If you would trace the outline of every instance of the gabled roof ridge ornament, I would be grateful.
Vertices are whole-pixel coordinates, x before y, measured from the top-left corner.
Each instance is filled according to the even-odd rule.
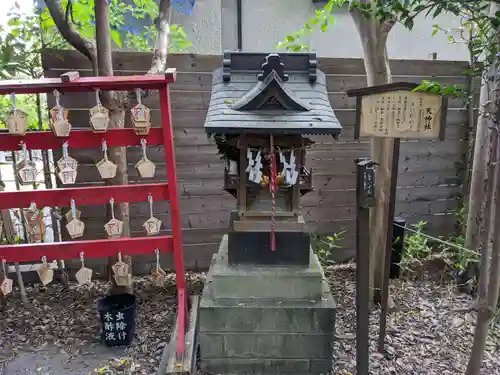
[[[276,53],[272,53],[267,56],[265,61],[262,65],[262,72],[258,76],[258,81],[263,81],[274,71],[276,72],[278,77],[284,82],[288,81],[289,75],[285,74],[284,65],[281,61],[280,55]]]
[[[286,87],[278,72],[273,68],[261,82],[258,82],[256,86],[235,102],[230,108],[234,110],[255,110],[264,109],[271,98],[274,104],[279,103],[283,110],[302,111],[308,111],[312,108],[309,104],[297,97],[297,96],[293,91]]]

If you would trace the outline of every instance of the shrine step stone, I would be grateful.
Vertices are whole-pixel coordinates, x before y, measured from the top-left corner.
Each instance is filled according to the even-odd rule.
[[[210,284],[204,290],[199,312],[199,334],[201,366],[208,373],[229,375],[260,374],[327,374],[332,365],[332,348],[336,308],[327,283],[323,282],[323,296],[316,300],[270,299],[215,299]]]
[[[272,266],[241,264],[237,265],[228,264],[228,240],[226,235],[222,239],[219,251],[213,257],[207,280],[217,298],[282,298],[305,299],[315,299],[320,297],[322,293],[322,282],[324,275],[320,262],[311,249],[309,265],[299,266]]]
[[[336,307],[329,287],[317,258],[312,253],[309,267],[291,267],[234,266],[227,264],[227,246],[222,240],[220,252],[214,256],[200,304],[199,315],[199,335],[201,368],[213,374],[235,375],[258,374],[264,375],[279,374],[312,375],[327,374],[332,368],[332,349]]]

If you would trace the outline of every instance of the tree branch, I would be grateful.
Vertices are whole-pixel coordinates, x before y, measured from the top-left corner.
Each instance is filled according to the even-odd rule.
[[[87,39],[77,32],[67,18],[60,0],[45,0],[46,5],[55,24],[60,33],[67,42],[90,60],[94,72],[97,73],[98,64],[97,63],[97,53],[96,44],[92,41]]]
[[[171,4],[171,0],[161,0],[159,7],[159,13],[158,17],[155,21],[158,32],[154,47],[151,67],[148,72],[148,74],[156,74],[165,72],[167,66],[167,62],[169,43],[170,24]]]

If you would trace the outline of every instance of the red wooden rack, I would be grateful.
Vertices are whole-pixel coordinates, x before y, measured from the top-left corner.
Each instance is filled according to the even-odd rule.
[[[168,183],[55,189],[30,191],[0,192],[0,210],[15,208],[28,208],[33,201],[39,206],[68,206],[71,199],[75,199],[79,205],[107,204],[111,196],[116,203],[147,201],[150,194],[154,201],[166,200],[170,202],[171,228],[171,235],[164,236],[83,241],[10,245],[0,246],[0,259],[5,259],[8,263],[15,262],[40,261],[44,255],[48,259],[78,259],[82,250],[86,257],[104,257],[117,255],[120,251],[123,255],[154,254],[155,248],[162,252],[173,252],[174,256],[178,297],[178,355],[184,354],[187,319],[187,294],[184,270],[182,235],[179,207],[173,133],[171,117],[169,83],[175,82],[175,69],[168,69],[165,75],[124,76],[114,77],[76,77],[71,79],[69,73],[57,78],[30,80],[14,80],[0,81],[0,95],[50,93],[57,89],[60,93],[71,92],[90,92],[98,90],[128,91],[138,89],[159,90],[162,128],[152,128],[147,136],[137,136],[133,128],[119,129],[110,129],[104,133],[94,133],[90,130],[73,130],[67,138],[56,138],[51,131],[42,132],[36,131],[26,133],[25,136],[17,136],[6,133],[0,134],[0,151],[17,151],[21,149],[20,142],[24,142],[27,148],[32,150],[61,149],[64,142],[68,142],[70,148],[100,148],[104,139],[109,147],[132,146],[139,146],[142,138],[146,138],[147,145],[164,145]]]

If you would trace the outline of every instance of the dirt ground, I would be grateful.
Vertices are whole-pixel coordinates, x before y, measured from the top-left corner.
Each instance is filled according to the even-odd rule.
[[[56,284],[43,288],[38,286],[28,289],[30,308],[23,307],[17,290],[7,300],[7,309],[0,313],[0,375],[37,374],[50,375],[127,374],[156,374],[161,357],[170,337],[170,333],[175,317],[176,302],[174,276],[169,274],[170,280],[165,288],[154,287],[146,278],[135,278],[135,293],[137,297],[137,311],[135,339],[132,345],[126,348],[106,348],[100,341],[100,321],[97,309],[97,302],[105,293],[109,285],[103,282],[95,282],[91,294],[88,289],[72,285],[70,290],[64,290],[61,285]]]
[[[108,286],[104,283],[96,283],[94,295],[90,296],[87,290],[74,286],[64,291],[60,285],[51,285],[46,288],[28,288],[31,308],[25,308],[20,301],[18,290],[8,298],[8,308],[0,314],[0,375],[25,375],[29,374],[56,375],[123,374],[156,375],[162,354],[168,342],[174,321],[176,304],[174,276],[170,275],[166,288],[153,287],[146,278],[136,278],[135,291],[138,298],[136,338],[130,347],[110,349],[99,343],[100,326],[96,303]],[[388,318],[387,353],[381,354],[376,351],[376,341],[378,330],[379,309],[374,310],[370,318],[371,344],[371,375],[455,375],[464,373],[471,347],[476,315],[466,308],[473,302],[470,296],[457,293],[451,284],[442,285],[426,279],[414,282],[396,280],[392,282],[391,291],[396,306]],[[327,272],[338,307],[336,322],[336,339],[333,350],[334,365],[331,374],[338,375],[355,375],[355,290],[354,273],[349,270],[337,270]],[[486,348],[483,370],[484,375],[500,375],[500,329],[496,320],[492,325]],[[189,275],[195,292],[200,292],[204,274]]]

